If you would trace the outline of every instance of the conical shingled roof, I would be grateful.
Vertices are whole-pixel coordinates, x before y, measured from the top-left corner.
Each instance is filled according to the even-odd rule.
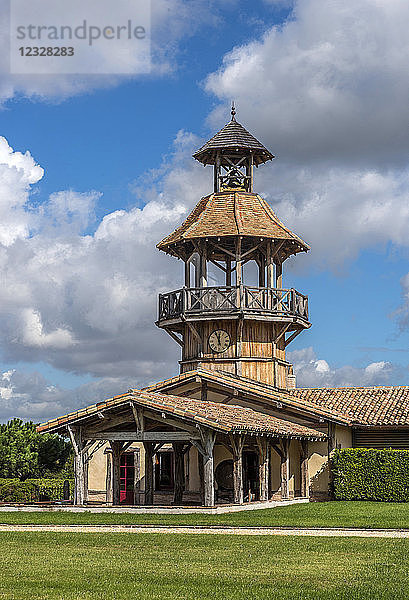
[[[277,217],[267,202],[259,194],[242,191],[229,190],[211,194],[202,198],[180,227],[161,241],[157,246],[162,251],[173,253],[170,248],[173,244],[195,239],[211,237],[244,236],[283,240],[288,240],[292,248],[291,253],[309,250],[309,246],[300,238],[289,230]]]
[[[239,123],[235,119],[233,115],[232,120],[228,123],[196,152],[192,155],[195,159],[204,164],[215,164],[217,150],[242,149],[253,151],[253,158],[254,164],[259,165],[275,157],[251,134]]]

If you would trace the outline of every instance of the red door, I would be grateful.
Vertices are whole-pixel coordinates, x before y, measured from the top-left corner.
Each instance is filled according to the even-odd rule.
[[[129,452],[121,455],[120,462],[120,504],[134,504],[134,474],[135,470],[134,461],[134,452]]]

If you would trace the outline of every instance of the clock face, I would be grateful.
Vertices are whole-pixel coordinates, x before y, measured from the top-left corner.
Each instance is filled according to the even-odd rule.
[[[226,331],[222,330],[216,330],[211,333],[209,337],[208,342],[210,349],[214,352],[219,353],[223,352],[228,349],[231,343],[230,336]]]

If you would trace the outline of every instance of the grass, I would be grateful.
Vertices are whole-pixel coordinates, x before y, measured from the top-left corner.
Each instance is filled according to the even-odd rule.
[[[385,599],[403,600],[407,598],[407,572],[409,565],[409,541],[388,539],[324,538],[279,538],[242,536],[143,534],[1,533],[0,538],[0,598],[11,600],[154,600],[356,600]]]
[[[340,527],[409,529],[409,503],[390,503],[360,502],[330,502],[293,505],[274,508],[217,515],[199,514],[165,515],[143,514],[138,515],[127,513],[118,514],[52,512],[0,512],[0,523],[5,524],[126,524],[197,525],[258,526],[313,527]]]

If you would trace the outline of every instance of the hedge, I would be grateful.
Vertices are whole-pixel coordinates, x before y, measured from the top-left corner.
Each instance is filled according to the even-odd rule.
[[[44,501],[60,501],[64,499],[64,479],[29,479],[22,481],[15,479],[0,479],[0,502],[13,503],[24,503]],[[68,480],[70,498],[72,498],[74,480]]]
[[[335,451],[332,460],[332,481],[335,500],[365,500],[389,502],[409,502],[409,450],[378,449],[342,449]]]

